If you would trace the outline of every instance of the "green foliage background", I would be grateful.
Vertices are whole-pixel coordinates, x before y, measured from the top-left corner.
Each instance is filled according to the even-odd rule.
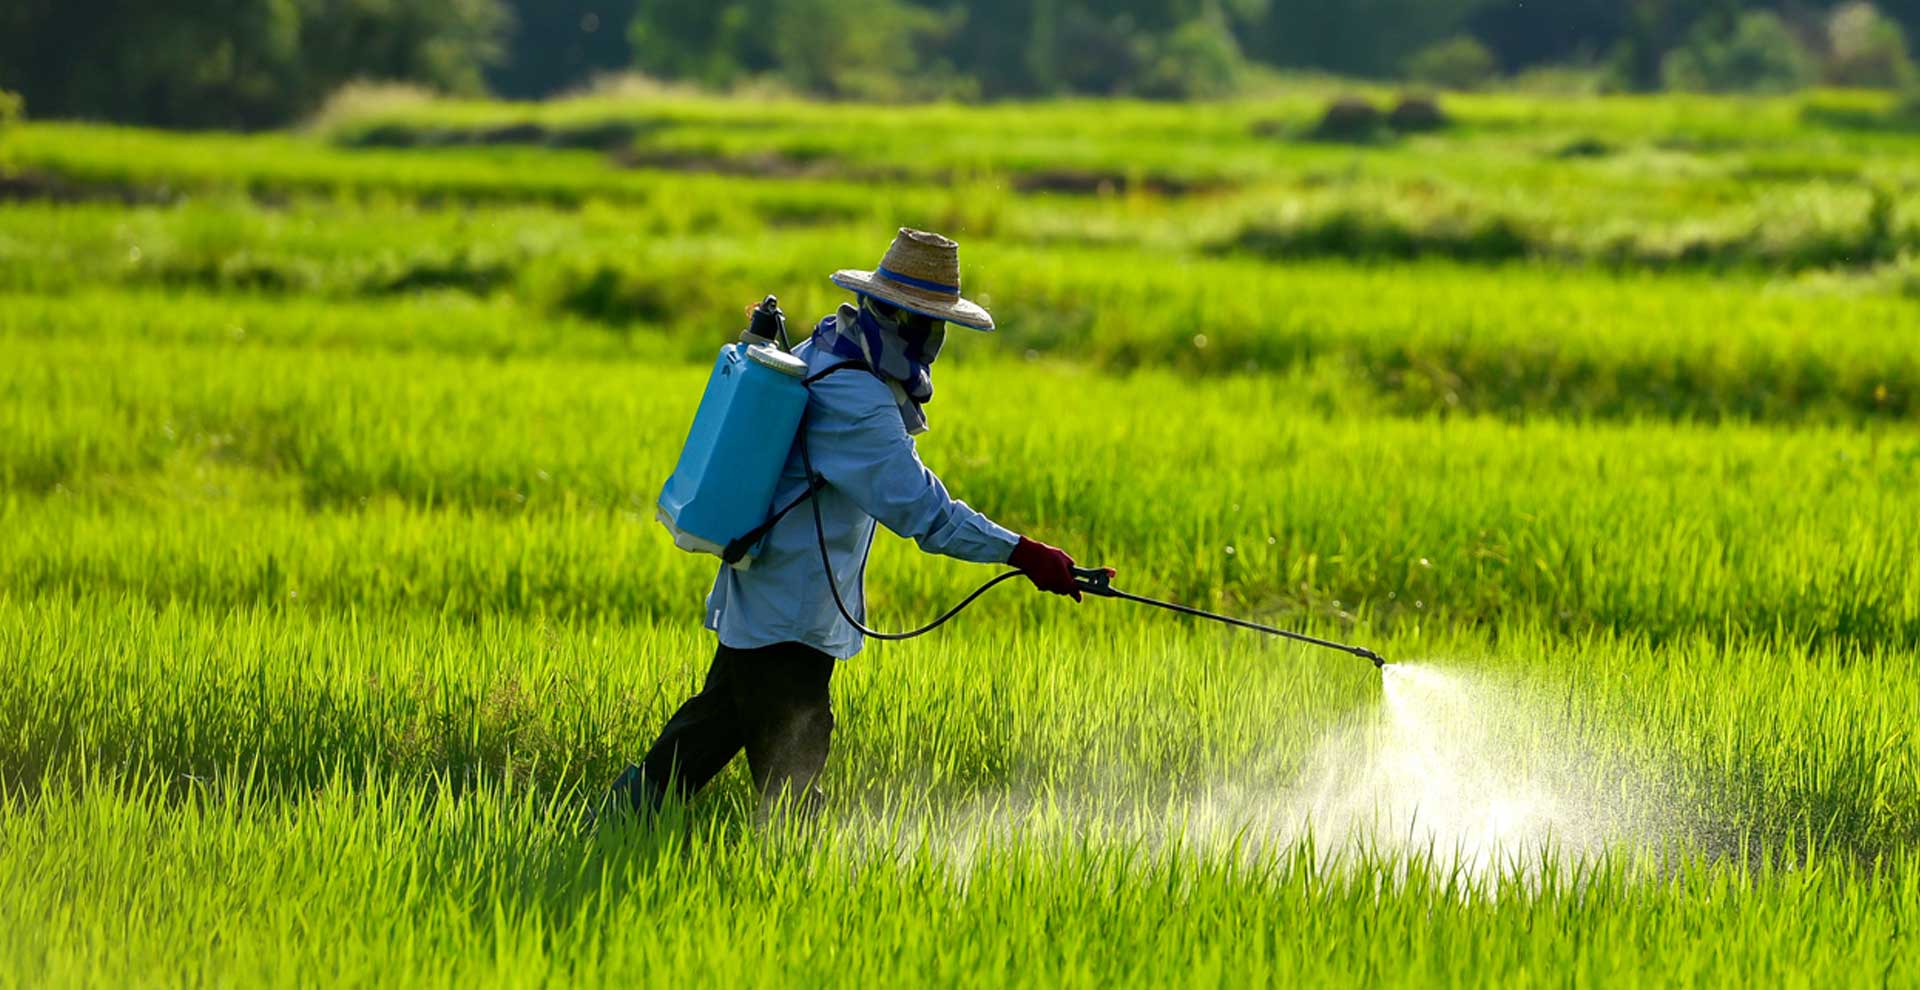
[[[714,88],[762,80],[815,96],[889,101],[1037,97],[1069,93],[1174,99],[1218,97],[1274,70],[1383,78],[1407,76],[1445,86],[1472,87],[1492,74],[1571,64],[1595,84],[1624,88],[1789,89],[1823,77],[1840,84],[1897,87],[1914,83],[1904,37],[1920,27],[1920,0],[1776,2],[1772,0],[1543,0],[1523,5],[1482,0],[1123,0],[713,0],[217,0],[213,3],[17,0],[0,11],[0,87],[20,91],[36,114],[188,127],[258,128],[300,119],[349,80],[404,81],[447,93],[540,97],[629,70]]]

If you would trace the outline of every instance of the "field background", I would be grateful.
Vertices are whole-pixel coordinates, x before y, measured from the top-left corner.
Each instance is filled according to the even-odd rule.
[[[1892,96],[1449,97],[1449,127],[1352,144],[1313,137],[1327,92],[1309,89],[1201,105],[1082,101],[904,108],[650,93],[519,103],[363,99],[299,131],[240,136],[33,122],[0,140],[0,984],[668,985],[699,977],[719,985],[1914,985],[1920,982],[1920,736],[1920,137],[1881,125]],[[1124,587],[1373,646],[1400,663],[1388,670],[1104,601],[1078,606],[1009,586],[932,638],[870,648],[839,671],[830,812],[817,828],[757,830],[743,768],[653,826],[582,829],[581,813],[704,673],[712,642],[697,626],[711,560],[675,552],[650,517],[715,351],[768,291],[805,327],[837,301],[828,271],[872,264],[900,224],[958,237],[970,293],[995,310],[1000,334],[952,334],[921,453],[958,494],[1004,523],[1119,570]],[[927,617],[991,573],[882,538],[869,577],[875,619],[890,629]]]

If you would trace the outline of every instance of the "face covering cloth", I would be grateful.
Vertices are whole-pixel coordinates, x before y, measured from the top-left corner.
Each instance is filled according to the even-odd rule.
[[[836,356],[864,361],[893,390],[905,427],[910,435],[925,433],[928,427],[923,407],[933,396],[930,368],[945,339],[945,323],[936,323],[932,330],[917,340],[901,333],[894,323],[879,317],[865,299],[859,309],[843,303],[834,315],[824,318],[816,328],[813,339]]]

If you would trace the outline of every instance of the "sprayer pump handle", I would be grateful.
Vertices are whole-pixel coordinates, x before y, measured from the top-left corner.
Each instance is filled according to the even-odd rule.
[[[769,294],[761,303],[751,309],[749,327],[746,333],[760,341],[770,344],[777,344],[781,350],[790,350],[785,329],[785,315],[781,310],[776,296]]]

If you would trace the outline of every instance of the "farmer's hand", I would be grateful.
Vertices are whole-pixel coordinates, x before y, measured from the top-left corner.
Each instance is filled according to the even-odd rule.
[[[1040,590],[1071,597],[1077,601],[1082,600],[1082,595],[1073,575],[1074,560],[1071,556],[1059,549],[1022,536],[1007,562],[1028,576],[1035,586]]]

